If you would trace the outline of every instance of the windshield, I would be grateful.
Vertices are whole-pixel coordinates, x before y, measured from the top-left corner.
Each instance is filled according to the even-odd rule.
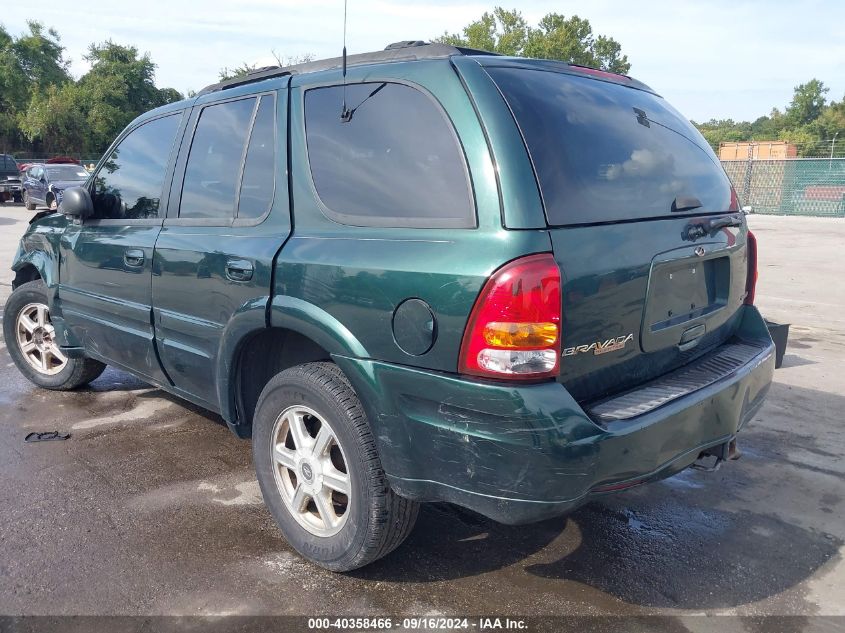
[[[510,106],[523,135],[536,172],[549,224],[556,225],[626,220],[669,215],[674,207],[680,211],[696,214],[727,211],[731,204],[730,184],[720,164],[706,142],[689,122],[661,98],[648,92],[597,80],[549,71],[492,67],[487,69]]]
[[[87,179],[89,174],[83,167],[72,165],[64,165],[62,166],[50,166],[46,168],[47,175],[50,180],[67,181],[81,181]]]

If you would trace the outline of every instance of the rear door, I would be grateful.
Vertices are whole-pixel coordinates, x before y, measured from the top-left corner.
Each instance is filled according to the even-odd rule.
[[[562,272],[563,355],[560,378],[578,400],[592,400],[644,382],[685,363],[731,337],[745,296],[747,270],[746,229],[727,177],[707,143],[685,118],[651,91],[626,85],[623,76],[604,79],[539,66],[535,69],[487,67],[515,116],[534,166],[551,234],[554,253]]]
[[[273,259],[290,231],[287,185],[285,176],[287,103],[286,89],[223,99],[207,100],[194,107],[176,167],[168,215],[155,246],[152,292],[156,337],[163,367],[178,389],[213,408],[218,406],[216,387],[219,348],[226,331],[237,315],[248,312],[263,325],[270,288]]]

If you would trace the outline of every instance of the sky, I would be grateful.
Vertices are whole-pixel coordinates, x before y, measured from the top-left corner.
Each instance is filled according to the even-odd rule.
[[[591,21],[594,33],[616,38],[632,65],[630,74],[654,88],[689,118],[698,121],[726,118],[750,121],[790,102],[794,86],[816,77],[831,88],[828,98],[840,100],[845,96],[845,0],[583,0],[535,1],[501,0],[502,7],[519,9],[532,25],[548,13],[576,14]],[[220,68],[239,66],[242,62],[272,64],[271,50],[284,57],[311,54],[318,58],[339,56],[342,46],[343,0],[83,0],[41,0],[35,4],[11,2],[0,19],[9,32],[20,33],[32,17],[58,29],[75,77],[88,69],[82,57],[89,43],[110,40],[149,52],[157,67],[156,82],[159,87],[172,87],[184,93],[216,81]],[[348,0],[347,46],[350,54],[378,50],[392,41],[433,38],[447,31],[455,32],[493,7],[495,2],[449,2],[445,0]],[[37,13],[23,10],[37,5]]]

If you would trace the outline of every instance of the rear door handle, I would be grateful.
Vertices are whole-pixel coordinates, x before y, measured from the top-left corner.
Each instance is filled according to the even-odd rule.
[[[233,281],[247,281],[251,279],[253,275],[254,269],[253,265],[250,261],[241,259],[232,259],[227,262],[226,269],[226,274],[229,279]]]
[[[130,249],[124,252],[124,260],[127,266],[135,267],[139,267],[143,265],[145,257],[143,250],[139,249]]]

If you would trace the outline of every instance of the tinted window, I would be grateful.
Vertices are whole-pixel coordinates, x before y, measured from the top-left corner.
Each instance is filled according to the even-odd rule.
[[[275,103],[273,97],[264,95],[261,99],[248,146],[240,191],[238,213],[238,218],[259,218],[269,209],[273,199],[275,170]]]
[[[245,144],[256,99],[250,98],[209,106],[202,110],[192,142],[183,185],[179,218],[230,218],[234,216],[235,200]]]
[[[169,156],[180,120],[180,115],[170,115],[142,125],[131,132],[120,143],[105,162],[94,180],[94,195],[95,217],[102,219],[138,219],[158,217],[162,188]]]
[[[12,156],[8,155],[0,155],[0,169],[11,171],[17,169],[17,164],[15,160]]]
[[[611,83],[554,72],[518,69],[488,68],[489,72],[509,103],[523,134],[537,174],[549,223],[553,225],[661,216],[670,214],[675,197],[696,198],[702,203],[693,213],[724,211],[730,207],[730,184],[713,152],[692,125],[661,98],[647,92]]]
[[[354,114],[349,122],[341,121],[342,87],[315,88],[306,92],[305,113],[308,154],[314,183],[321,200],[338,220],[352,224],[368,224],[384,226],[430,226],[465,227],[474,226],[474,213],[465,164],[462,152],[451,126],[431,98],[408,86],[388,82],[347,85],[346,102]]]

